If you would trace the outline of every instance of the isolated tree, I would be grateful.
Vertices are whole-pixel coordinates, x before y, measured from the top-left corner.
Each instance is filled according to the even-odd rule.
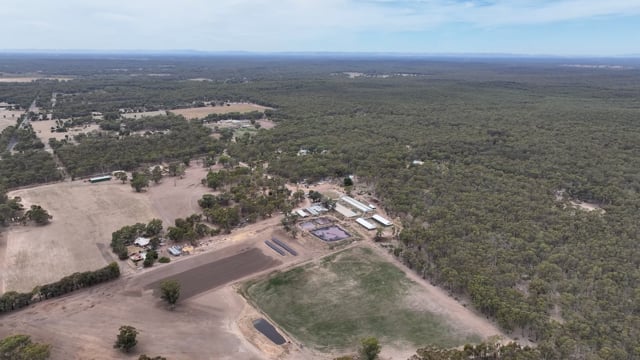
[[[167,280],[162,282],[160,286],[161,294],[161,298],[169,304],[171,309],[173,309],[178,300],[180,296],[180,284],[175,280]]]
[[[30,336],[26,335],[21,335],[19,334],[0,339],[0,360],[41,360],[48,359],[50,355],[50,346],[46,344],[35,343],[31,341]]]
[[[322,197],[323,197],[321,193],[317,191],[313,190],[310,190],[308,194],[308,195],[312,202],[317,202],[321,201]]]
[[[127,176],[126,172],[122,171],[117,173],[116,176],[118,180],[122,181],[122,185],[123,184],[128,180],[128,174]]]
[[[137,339],[136,339],[138,332],[133,326],[124,325],[119,328],[119,334],[117,335],[117,339],[114,345],[114,348],[118,348],[124,352],[129,352],[137,343]]]
[[[349,177],[345,177],[343,181],[344,187],[346,187],[353,186],[354,185],[353,180]]]
[[[155,181],[153,182],[157,184],[158,184],[162,178],[162,171],[160,167],[161,166],[156,166],[152,169],[151,174],[151,180]]]
[[[305,194],[303,190],[296,190],[298,191],[294,192],[292,196],[295,202],[298,203],[299,203],[304,200],[305,196]]]
[[[359,350],[359,354],[362,359],[367,360],[373,360],[377,359],[379,354],[381,350],[381,347],[376,337],[370,337],[361,340],[361,344]]]
[[[25,218],[33,221],[39,225],[44,225],[48,223],[52,217],[45,209],[38,205],[32,205],[30,209],[25,214]]]
[[[141,192],[143,188],[148,187],[149,185],[149,180],[146,174],[138,172],[133,172],[132,175],[131,184],[132,188],[134,188],[136,192]]]
[[[381,227],[377,227],[376,232],[374,239],[376,241],[381,241],[383,238],[383,229]]]

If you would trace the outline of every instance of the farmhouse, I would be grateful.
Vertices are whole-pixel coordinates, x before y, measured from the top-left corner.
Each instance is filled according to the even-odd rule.
[[[295,209],[296,214],[302,218],[305,218],[309,216],[309,214],[307,214],[304,210],[300,209],[296,210]]]
[[[351,197],[347,196],[343,196],[339,199],[341,200],[349,205],[362,212],[363,213],[367,213],[373,211],[370,207],[355,199]]]
[[[138,237],[133,243],[141,247],[145,247],[149,245],[150,241],[150,238]]]
[[[377,214],[376,214],[372,216],[372,219],[376,221],[386,227],[393,225],[393,223],[385,218]]]
[[[376,228],[376,226],[368,221],[362,218],[357,218],[356,221],[358,224],[362,226],[368,230],[375,230]]]

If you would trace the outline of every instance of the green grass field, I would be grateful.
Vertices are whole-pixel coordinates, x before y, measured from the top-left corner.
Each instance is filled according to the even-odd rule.
[[[457,334],[441,317],[419,308],[407,301],[410,294],[420,290],[419,285],[408,279],[402,271],[373,253],[370,249],[353,248],[324,259],[319,263],[313,264],[274,274],[268,278],[247,284],[244,292],[250,300],[265,312],[281,327],[306,345],[321,350],[328,350],[352,348],[364,337],[375,336],[383,343],[409,343],[417,347],[432,344],[449,347],[479,341],[477,337]]]

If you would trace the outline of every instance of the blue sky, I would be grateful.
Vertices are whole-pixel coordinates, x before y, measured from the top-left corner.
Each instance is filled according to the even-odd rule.
[[[598,56],[640,54],[640,0],[232,0],[182,0],[178,1],[148,0],[14,0],[0,6],[0,28],[3,38],[0,48],[9,49],[169,50],[244,51],[272,52],[289,51],[398,52],[439,54],[464,53],[503,53],[537,55],[594,55]]]

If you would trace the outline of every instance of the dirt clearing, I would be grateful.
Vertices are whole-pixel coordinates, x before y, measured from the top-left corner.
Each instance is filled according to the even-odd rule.
[[[53,132],[52,129],[56,127],[56,120],[43,120],[41,121],[35,121],[30,123],[39,139],[44,143],[46,148],[49,149],[49,139],[52,138],[59,140],[67,139],[73,143],[73,137],[82,133],[88,133],[94,131],[101,131],[99,125],[93,124],[69,128],[67,132]]]
[[[129,185],[123,185],[114,181],[106,183],[93,184],[77,181],[42,186],[9,192],[9,196],[20,196],[26,209],[32,204],[39,204],[49,211],[53,218],[52,222],[45,226],[13,226],[7,231],[3,231],[6,238],[5,258],[0,259],[1,291],[31,291],[34,286],[59,280],[63,276],[79,271],[94,270],[104,266],[111,260],[112,256],[109,246],[112,232],[124,226],[139,222],[147,222],[155,216],[148,198],[144,194],[134,193]]]
[[[236,112],[241,113],[256,111],[264,112],[264,110],[271,108],[249,103],[229,103],[228,105],[214,106],[199,107],[179,109],[169,110],[174,114],[183,116],[187,119],[194,119],[203,118],[210,114],[220,114]]]
[[[0,108],[0,132],[9,126],[13,126],[17,125],[17,120],[26,112],[18,110],[7,110],[3,108]]]
[[[235,255],[205,264],[181,273],[171,276],[170,279],[177,280],[181,285],[181,298],[186,299],[203,292],[220,286],[239,279],[251,274],[266,270],[281,264],[281,262],[265,255],[258,248],[253,248]],[[159,290],[160,284],[164,279],[148,284],[146,289],[153,289],[155,296],[160,296]]]

